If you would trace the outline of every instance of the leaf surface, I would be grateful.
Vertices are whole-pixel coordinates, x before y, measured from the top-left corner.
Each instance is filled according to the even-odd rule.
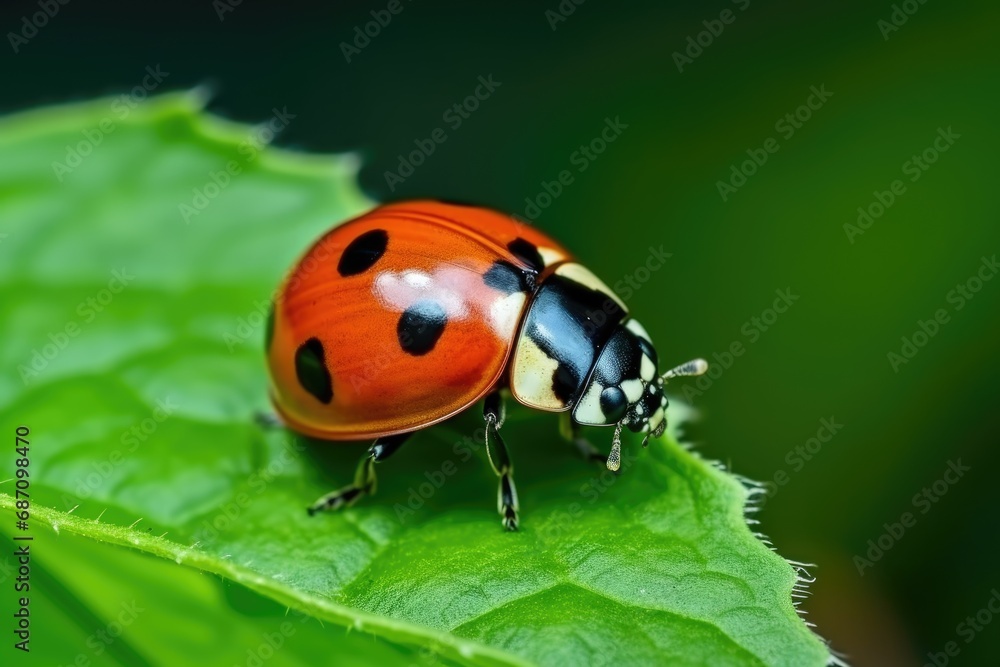
[[[417,435],[379,471],[380,493],[339,514],[307,518],[304,507],[320,495],[348,482],[365,445],[320,443],[255,425],[253,411],[268,409],[262,347],[267,309],[275,286],[293,261],[324,229],[370,207],[355,185],[356,162],[351,156],[311,156],[262,146],[260,130],[207,115],[197,92],[153,98],[122,119],[109,100],[30,112],[0,121],[0,277],[5,343],[0,351],[0,428],[11,435],[18,424],[30,427],[33,524],[143,551],[231,579],[265,597],[332,624],[363,630],[432,660],[469,664],[824,665],[831,659],[826,645],[797,617],[790,597],[797,571],[755,537],[742,516],[749,491],[735,479],[666,438],[645,449],[628,439],[620,477],[583,462],[559,439],[554,418],[515,409],[503,430],[517,469],[523,529],[514,535],[502,532],[495,510],[496,480],[485,459],[476,410]],[[95,146],[89,138],[105,119],[114,127]],[[221,623],[230,610],[222,606],[201,611]],[[14,479],[13,459],[4,458],[0,477]],[[8,481],[0,505],[12,508],[13,481]],[[593,430],[591,438],[605,448],[608,431]]]

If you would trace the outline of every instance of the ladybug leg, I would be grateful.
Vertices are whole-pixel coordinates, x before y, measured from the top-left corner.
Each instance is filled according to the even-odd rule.
[[[499,478],[498,501],[498,511],[501,517],[502,525],[510,532],[518,529],[518,501],[516,489],[512,478],[513,468],[504,442],[499,432],[505,417],[505,410],[499,391],[486,396],[484,408],[486,450],[492,467]]]
[[[375,493],[377,486],[377,480],[374,465],[394,454],[412,433],[398,435],[379,438],[372,444],[358,465],[353,483],[338,490],[325,495],[312,504],[307,510],[310,516],[322,511],[335,511],[352,505],[364,495],[371,495]]]
[[[580,427],[571,420],[570,412],[561,413],[560,424],[560,433],[565,440],[575,446],[584,460],[599,463],[602,467],[605,466],[607,456],[603,454],[587,439],[580,434]]]

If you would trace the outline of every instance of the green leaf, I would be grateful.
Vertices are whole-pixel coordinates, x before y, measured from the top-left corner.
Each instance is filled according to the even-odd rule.
[[[515,462],[523,517],[520,533],[502,532],[495,510],[496,480],[485,459],[476,410],[420,434],[379,470],[380,493],[339,514],[307,517],[303,508],[318,496],[348,482],[365,445],[321,443],[258,427],[251,416],[267,406],[262,344],[268,302],[281,276],[307,245],[331,225],[370,206],[355,186],[356,161],[351,157],[311,156],[261,146],[259,131],[204,114],[198,93],[157,97],[126,114],[109,100],[27,113],[0,121],[0,306],[6,339],[0,354],[0,427],[12,442],[15,426],[29,426],[32,524],[142,551],[233,580],[258,594],[331,624],[360,630],[433,660],[467,664],[591,664],[664,662],[677,665],[825,665],[834,658],[796,613],[791,597],[798,571],[756,539],[743,518],[749,488],[666,438],[645,449],[628,439],[620,477],[584,463],[559,438],[553,417],[515,409],[503,430]],[[222,619],[233,610],[218,604],[197,613]],[[14,479],[13,458],[5,457],[0,477]],[[150,579],[133,566],[126,575],[145,587]],[[13,508],[12,480],[0,505]],[[594,442],[606,442],[607,431],[593,431]],[[75,551],[80,541],[59,536]]]
[[[261,665],[287,667],[316,663],[316,656],[337,655],[338,666],[387,665],[412,666],[414,657],[408,647],[378,640],[351,627],[330,627],[314,616],[288,612],[285,606],[226,580],[145,553],[113,548],[67,532],[37,531],[31,544],[31,615],[35,620],[30,656],[37,665],[114,665],[118,666],[203,664],[208,665]],[[453,664],[426,653],[425,664]],[[72,558],[59,557],[70,552]]]

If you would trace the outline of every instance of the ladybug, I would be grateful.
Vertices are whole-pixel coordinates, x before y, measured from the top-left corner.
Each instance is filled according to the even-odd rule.
[[[588,458],[606,459],[578,434],[579,426],[615,426],[606,468],[616,472],[620,464],[620,435],[623,427],[645,434],[643,445],[666,429],[664,381],[672,377],[704,373],[708,364],[699,358],[659,375],[657,353],[646,331],[630,314],[620,298],[555,240],[507,215],[484,208],[431,201],[410,201],[381,206],[326,233],[302,257],[281,285],[267,324],[266,346],[271,398],[280,420],[294,431],[320,439],[338,441],[375,440],[358,465],[354,483],[321,498],[308,509],[310,514],[349,506],[376,488],[375,464],[390,457],[412,433],[452,417],[483,399],[487,454],[499,480],[498,507],[504,528],[518,529],[518,503],[510,458],[500,432],[504,419],[504,394],[533,409],[565,414],[562,431]]]

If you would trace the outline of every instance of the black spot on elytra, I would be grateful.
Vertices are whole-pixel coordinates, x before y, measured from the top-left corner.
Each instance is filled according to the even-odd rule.
[[[483,276],[484,284],[507,294],[517,292],[530,292],[534,284],[533,277],[504,260],[497,260]]]
[[[433,349],[442,334],[447,323],[447,314],[443,308],[438,302],[431,300],[421,300],[412,305],[403,312],[397,324],[397,334],[400,345],[403,350],[411,355],[418,356],[428,353]]]
[[[617,422],[625,415],[628,405],[627,397],[619,387],[612,386],[605,389],[600,396],[600,407],[606,418],[611,422]]]
[[[522,261],[529,265],[534,271],[539,272],[544,269],[544,261],[538,250],[534,245],[522,238],[519,237],[507,244],[508,249],[517,257]]]
[[[328,405],[333,398],[332,380],[325,361],[323,345],[320,340],[314,337],[309,339],[298,348],[295,354],[295,366],[297,379],[303,388],[321,402]]]
[[[273,339],[274,329],[275,305],[272,303],[269,309],[265,330],[265,350],[270,350]]]
[[[571,369],[565,365],[560,363],[557,368],[553,376],[553,392],[560,401],[568,405],[572,403],[578,388],[579,381]]]
[[[362,273],[368,269],[380,259],[386,250],[388,242],[388,235],[385,230],[375,229],[366,232],[355,238],[344,250],[339,261],[337,269],[341,276],[350,276]]]
[[[459,207],[466,207],[478,209],[482,207],[476,204],[464,201],[451,199],[437,199],[437,201],[443,204]]]

